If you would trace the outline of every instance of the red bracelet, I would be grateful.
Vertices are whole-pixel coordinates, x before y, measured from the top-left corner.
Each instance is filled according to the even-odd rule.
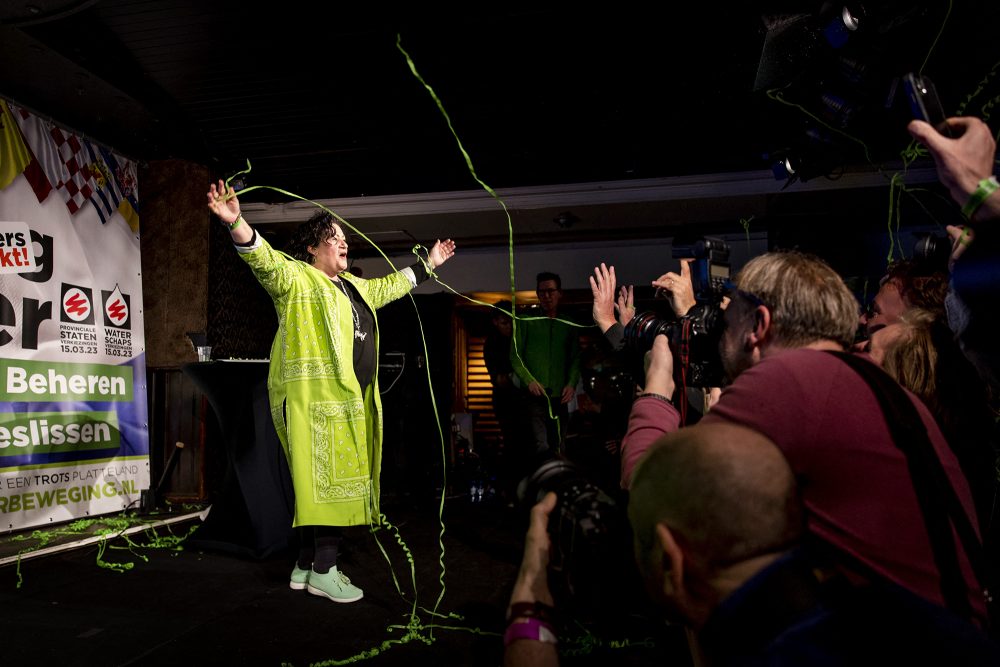
[[[552,627],[536,618],[521,618],[516,618],[516,619],[510,623],[504,635],[504,646],[507,647],[512,642],[520,639],[524,639],[554,644],[558,643],[557,637],[553,631]]]

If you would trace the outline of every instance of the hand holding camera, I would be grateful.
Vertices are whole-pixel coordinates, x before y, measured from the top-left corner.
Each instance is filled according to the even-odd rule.
[[[671,306],[675,312],[663,319],[653,311],[638,312],[625,326],[623,336],[625,349],[641,353],[651,352],[658,337],[665,337],[664,346],[669,342],[677,350],[684,350],[684,355],[677,358],[678,368],[686,386],[695,387],[720,386],[724,381],[724,374],[718,352],[718,347],[723,328],[722,305],[727,290],[726,285],[730,275],[729,245],[720,238],[704,237],[688,245],[674,244],[674,259],[682,259],[680,274],[669,272],[652,282],[656,287],[671,290]]]
[[[998,188],[993,177],[996,142],[990,127],[980,119],[971,117],[947,118],[933,85],[927,77],[910,73],[904,79],[914,118],[909,124],[907,129],[913,137],[928,149],[936,163],[939,179],[948,189],[954,201],[963,207],[963,213],[973,222],[1000,217],[1000,197],[990,195]]]
[[[557,502],[557,494],[549,491],[531,510],[529,528],[527,532],[522,563],[511,596],[511,603],[522,602],[541,602],[548,605],[553,605],[553,597],[548,584],[548,572],[550,545],[550,539],[548,533],[549,516]]]
[[[680,259],[680,274],[669,272],[652,281],[652,285],[657,288],[657,295],[662,290],[668,291],[672,309],[679,318],[686,315],[690,309],[696,305],[696,300],[691,275],[690,265],[693,259]]]
[[[642,390],[647,393],[659,394],[668,398],[672,398],[675,388],[673,373],[674,361],[667,337],[663,334],[655,336],[651,349],[645,354],[645,382]]]
[[[911,135],[928,149],[935,161],[939,177],[956,203],[965,205],[971,194],[975,192],[981,181],[993,175],[996,144],[990,127],[980,119],[972,117],[958,117],[948,119],[948,125],[957,136],[953,139],[940,134],[930,125],[920,120],[912,120],[907,128]],[[1000,199],[994,195],[987,198],[972,218],[974,222],[1000,215]]]

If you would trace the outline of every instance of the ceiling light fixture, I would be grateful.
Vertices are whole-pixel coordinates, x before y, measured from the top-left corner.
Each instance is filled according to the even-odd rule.
[[[581,219],[577,218],[571,211],[564,211],[557,215],[553,220],[553,222],[563,229],[568,229]]]

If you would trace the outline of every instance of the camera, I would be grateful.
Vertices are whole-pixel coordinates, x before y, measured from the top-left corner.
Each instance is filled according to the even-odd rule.
[[[914,245],[913,254],[914,261],[924,264],[934,270],[947,270],[949,260],[952,250],[950,242],[948,238],[929,233],[919,235]]]
[[[928,77],[909,72],[903,77],[904,84],[910,104],[913,116],[930,124],[942,135],[954,138],[954,134],[946,121],[947,116],[941,103],[935,87]]]
[[[603,593],[601,586],[617,558],[630,558],[625,513],[614,499],[590,481],[578,466],[565,458],[553,456],[542,463],[518,485],[518,498],[525,507],[530,507],[542,499],[550,491],[557,493],[558,501],[549,518],[548,532],[550,538],[549,583],[556,598],[570,599],[582,606],[596,605]]]
[[[676,239],[673,245],[672,256],[675,260],[693,258],[689,265],[696,304],[718,304],[725,295],[726,285],[730,278],[730,248],[723,239],[705,236],[689,244],[679,243]]]
[[[665,335],[675,356],[675,364],[687,386],[696,387],[722,386],[725,378],[718,347],[724,327],[721,305],[730,275],[729,246],[721,238],[705,237],[687,245],[674,245],[673,258],[694,258],[689,265],[696,304],[683,316],[663,318],[651,311],[638,312],[626,325],[624,332],[625,348],[642,353],[650,350],[657,335]]]

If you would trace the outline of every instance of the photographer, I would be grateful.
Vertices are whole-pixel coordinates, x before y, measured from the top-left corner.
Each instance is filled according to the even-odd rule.
[[[592,291],[594,320],[614,349],[620,352],[644,352],[648,364],[648,350],[654,343],[656,332],[667,329],[676,340],[676,344],[686,346],[690,355],[680,373],[681,378],[693,381],[692,386],[683,386],[686,400],[681,403],[683,424],[693,424],[715,404],[721,391],[718,387],[704,384],[722,384],[722,373],[717,360],[717,338],[720,333],[719,314],[729,300],[721,294],[721,285],[704,278],[699,300],[692,277],[692,262],[699,263],[699,270],[707,276],[711,270],[708,266],[712,260],[707,257],[680,259],[680,273],[668,272],[651,282],[659,294],[667,294],[674,319],[669,322],[662,321],[649,312],[636,315],[632,286],[622,287],[616,302],[616,277],[614,268],[602,263],[590,278]],[[728,247],[713,246],[716,260],[728,261]],[[645,371],[641,369],[636,374],[640,384]],[[644,393],[659,393],[645,387]],[[724,264],[725,270],[728,276],[728,264]]]
[[[948,289],[948,274],[927,262],[919,262],[912,260],[900,260],[889,265],[879,283],[880,289],[866,310],[861,316],[859,321],[867,338],[881,328],[898,322],[904,311],[913,308],[918,308],[943,316],[945,312],[945,300]]]
[[[973,572],[973,559],[981,558],[981,546],[956,540],[950,530],[931,539],[925,524],[926,498],[915,490],[908,460],[890,427],[875,390],[843,353],[853,340],[856,326],[856,300],[837,274],[818,258],[792,252],[766,254],[750,261],[740,273],[724,316],[725,328],[720,348],[723,366],[733,382],[701,423],[732,423],[747,426],[775,442],[797,476],[809,515],[808,532],[838,567],[857,579],[885,578],[984,626],[987,618],[981,587]],[[644,397],[636,398],[622,452],[623,484],[629,486],[636,462],[660,435],[677,430],[680,415],[672,403],[674,359],[666,341],[659,337],[653,347]],[[904,398],[930,440],[923,465],[940,475],[943,493],[954,493],[956,511],[940,519],[950,526],[977,524],[968,484],[931,414],[909,393]],[[908,545],[905,556],[900,555],[900,544]]]
[[[1000,658],[1000,649],[973,627],[947,611],[886,582],[856,587],[812,558],[804,547],[804,511],[793,472],[776,444],[749,428],[724,423],[695,426],[670,435],[648,453],[637,470],[628,512],[634,536],[634,557],[651,598],[670,621],[681,623],[693,632],[692,652],[695,664],[706,662],[714,667],[773,664],[875,665],[894,663],[992,665]],[[504,661],[506,667],[550,667],[558,664],[559,613],[546,576],[552,539],[546,529],[549,514],[556,509],[556,494],[549,493],[532,510],[522,564],[509,602]]]

